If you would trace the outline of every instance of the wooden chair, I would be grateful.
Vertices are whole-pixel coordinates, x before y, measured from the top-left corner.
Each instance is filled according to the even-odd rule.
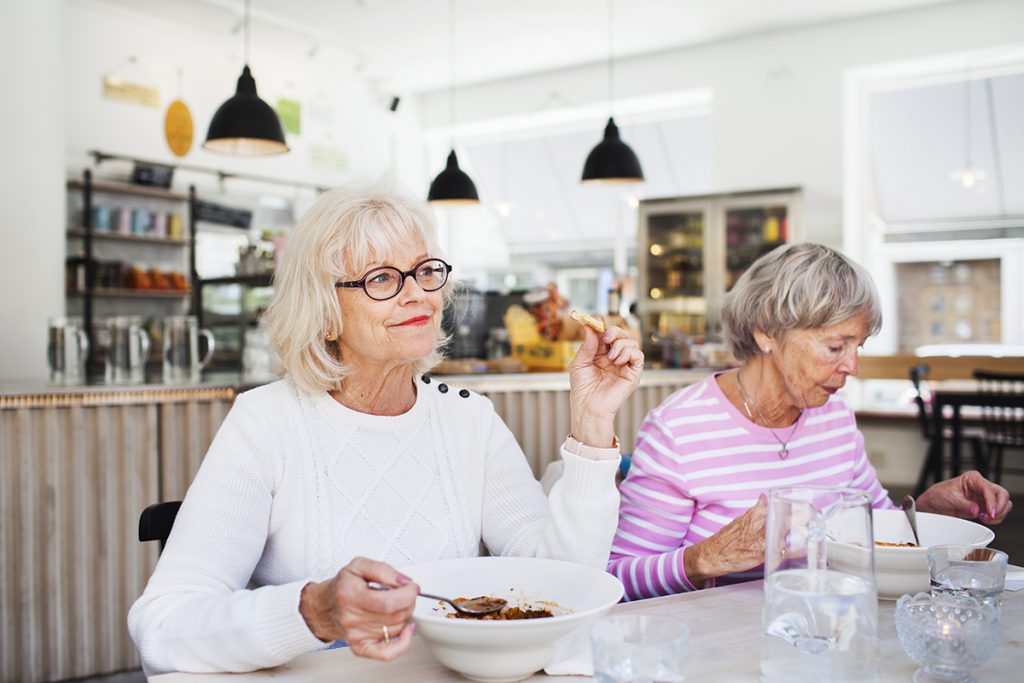
[[[171,532],[175,520],[182,502],[178,501],[167,501],[151,505],[144,509],[139,518],[138,537],[140,542],[158,540],[162,551]]]
[[[984,442],[992,480],[999,484],[1004,470],[1004,453],[1007,449],[1024,451],[1024,373],[1005,373],[982,370],[975,370],[973,374],[979,385],[979,402],[984,430]],[[1010,468],[1005,471],[1015,474],[1024,474],[1024,468]]]
[[[909,368],[909,378],[915,390],[914,402],[917,406],[919,427],[923,437],[929,445],[914,494],[919,495],[932,483],[943,480],[947,469],[943,459],[945,444],[952,442],[954,437],[953,430],[946,427],[938,438],[934,433],[934,421],[930,405],[925,399],[922,392],[922,385],[927,379],[930,369],[927,364],[918,364]],[[987,470],[987,463],[982,446],[984,430],[968,428],[962,431],[961,438],[967,440],[971,446],[974,467],[985,474]]]

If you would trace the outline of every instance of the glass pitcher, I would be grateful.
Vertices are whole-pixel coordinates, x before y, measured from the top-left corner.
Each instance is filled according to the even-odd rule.
[[[171,316],[164,319],[163,326],[163,375],[165,383],[178,383],[199,382],[201,369],[209,363],[215,348],[215,339],[209,330],[199,328],[197,318],[193,316]],[[201,336],[206,339],[207,345],[206,353],[200,359],[198,338]]]
[[[108,319],[107,323],[110,339],[106,354],[105,379],[106,383],[143,383],[145,379],[145,367],[151,345],[151,341],[148,334],[143,328],[140,316],[117,316]]]
[[[874,575],[874,549],[870,500],[866,493],[852,489],[821,487],[773,488],[769,493],[766,533],[765,588],[761,661],[762,680],[766,683],[825,682],[864,683],[878,679],[877,593]]]
[[[83,327],[82,319],[78,317],[61,317],[49,317],[47,339],[47,356],[50,382],[64,384],[80,384],[86,380],[86,365],[89,352],[89,339]]]

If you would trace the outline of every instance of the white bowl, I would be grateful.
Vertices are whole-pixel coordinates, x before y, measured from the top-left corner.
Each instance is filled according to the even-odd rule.
[[[986,547],[995,538],[992,530],[982,525],[966,520],[942,515],[918,512],[917,519],[921,547],[907,547],[875,546],[875,571],[879,598],[896,599],[903,595],[929,591],[929,571],[926,553],[927,546],[949,544],[968,545],[976,547]],[[873,515],[874,541],[893,542],[913,542],[913,536],[905,512],[897,509],[875,509]]]
[[[435,657],[444,665],[472,679],[492,683],[522,680],[547,665],[554,654],[556,640],[584,629],[611,609],[623,597],[623,588],[618,579],[604,571],[579,564],[547,559],[504,557],[476,557],[444,560],[401,568],[426,592],[455,598],[485,595],[506,598],[512,606],[551,602],[556,616],[529,620],[489,621],[445,617],[449,609],[432,600],[419,598],[413,616],[417,635],[422,637]]]

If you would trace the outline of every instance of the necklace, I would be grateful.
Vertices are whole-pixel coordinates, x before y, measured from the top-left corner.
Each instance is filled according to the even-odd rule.
[[[753,410],[769,430],[772,435],[781,447],[779,454],[779,458],[785,460],[788,456],[788,443],[791,442],[799,425],[799,420],[803,412],[801,408],[792,430],[788,438],[784,441],[776,434],[775,429],[771,427],[769,422],[764,416],[746,390],[743,385],[740,379],[740,373],[737,369],[736,380],[742,395],[744,408],[749,419],[754,422],[754,417],[751,412],[751,405],[753,405]]]

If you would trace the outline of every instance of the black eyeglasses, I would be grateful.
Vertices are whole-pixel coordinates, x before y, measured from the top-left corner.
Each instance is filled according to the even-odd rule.
[[[441,289],[445,284],[453,267],[438,258],[428,258],[418,263],[410,271],[402,271],[397,268],[389,266],[378,267],[370,270],[360,280],[336,282],[334,286],[345,288],[362,288],[371,299],[381,301],[390,299],[398,295],[404,286],[406,277],[413,277],[423,291],[430,292]]]

